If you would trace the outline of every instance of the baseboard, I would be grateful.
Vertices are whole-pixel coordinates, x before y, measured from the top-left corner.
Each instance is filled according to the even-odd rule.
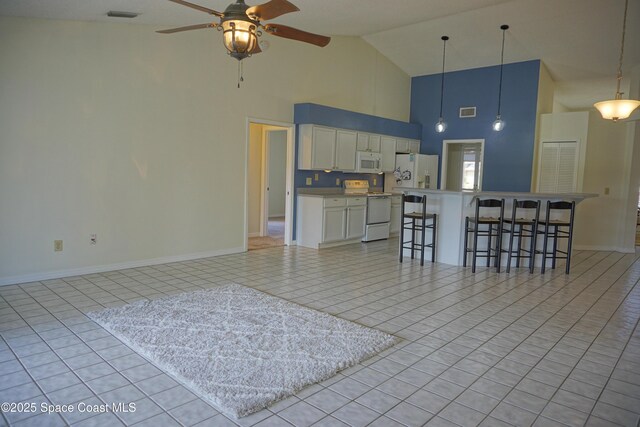
[[[586,245],[574,245],[573,250],[598,251],[606,251],[610,252],[629,253],[635,253],[635,248],[628,248],[608,246],[602,246],[594,245],[596,246]]]
[[[84,275],[119,270],[149,266],[168,263],[188,261],[198,259],[244,252],[244,248],[232,248],[221,250],[202,252],[134,261],[125,262],[105,265],[91,266],[72,269],[59,270],[37,273],[23,275],[0,277],[0,286],[54,279],[65,277]]]
[[[276,218],[283,217],[281,218],[285,217],[285,213],[280,213],[282,214],[273,214],[269,215],[268,219],[269,218]]]
[[[248,238],[256,237],[260,237],[260,232],[255,232],[251,233],[248,233]]]

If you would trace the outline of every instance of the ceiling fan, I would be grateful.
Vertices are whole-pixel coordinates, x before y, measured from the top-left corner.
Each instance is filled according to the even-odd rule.
[[[215,28],[223,33],[223,41],[229,55],[240,61],[245,58],[262,51],[257,40],[262,35],[261,28],[268,33],[276,36],[300,41],[323,47],[330,43],[330,37],[323,36],[307,32],[284,25],[268,23],[264,25],[261,21],[270,20],[279,16],[300,10],[287,0],[271,0],[261,5],[251,6],[245,4],[244,0],[237,0],[221,12],[182,0],[169,0],[176,3],[219,17],[219,23],[213,22],[157,31],[158,33],[169,34],[184,31],[208,28]]]

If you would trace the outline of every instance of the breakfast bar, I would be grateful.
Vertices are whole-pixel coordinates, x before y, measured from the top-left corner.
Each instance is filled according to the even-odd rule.
[[[463,265],[464,255],[464,240],[465,216],[474,216],[475,199],[504,199],[505,203],[504,216],[510,216],[513,200],[539,200],[542,204],[541,212],[543,212],[547,201],[573,201],[577,204],[589,198],[597,197],[597,194],[587,193],[542,193],[489,191],[471,192],[439,190],[420,188],[396,188],[395,191],[412,195],[427,195],[427,211],[438,215],[438,229],[436,247],[436,258],[437,262],[454,265]],[[405,257],[409,252],[405,250]]]

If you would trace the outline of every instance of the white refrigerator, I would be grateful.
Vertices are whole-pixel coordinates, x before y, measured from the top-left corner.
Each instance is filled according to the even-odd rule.
[[[395,187],[413,188],[420,188],[437,189],[438,175],[438,155],[410,154],[397,154],[395,168],[394,172],[385,174],[385,191],[392,191]]]

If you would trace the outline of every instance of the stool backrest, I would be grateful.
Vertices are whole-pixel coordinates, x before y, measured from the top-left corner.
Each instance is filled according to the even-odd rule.
[[[566,201],[561,201],[555,202],[547,201],[546,216],[547,220],[551,219],[552,210],[553,211],[558,214],[562,214],[562,211],[569,211],[569,219],[567,223],[571,227],[574,221],[575,211],[575,201],[570,202]]]
[[[518,209],[526,209],[528,210],[535,209],[535,213],[532,219],[538,221],[539,217],[540,205],[541,205],[540,201],[528,200],[518,200],[514,199],[513,203],[512,212],[512,221],[515,222],[518,214]]]
[[[401,212],[401,216],[404,217],[406,213],[415,213],[416,211],[412,209],[411,211],[406,211],[406,204],[422,204],[420,211],[423,217],[426,217],[426,202],[427,198],[425,194],[425,196],[407,195],[403,193],[402,196]]]
[[[476,205],[475,214],[477,219],[481,217],[480,213],[480,209],[483,208],[492,209],[499,208],[499,218],[502,220],[504,216],[504,207],[505,203],[504,199],[482,199],[476,198]]]

